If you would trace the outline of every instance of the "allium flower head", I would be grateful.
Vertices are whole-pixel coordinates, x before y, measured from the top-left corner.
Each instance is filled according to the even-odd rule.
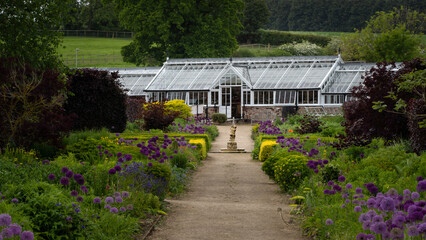
[[[61,170],[62,173],[66,174],[69,170],[67,167],[63,167]]]
[[[118,154],[117,152],[117,157],[119,157],[119,158],[123,156],[121,152],[119,152]]]
[[[13,224],[9,225],[9,228],[13,235],[15,235],[19,236],[21,233],[22,229],[20,225],[16,224]]]
[[[383,217],[381,215],[377,215],[372,218],[372,222],[376,223],[381,222],[383,222]]]
[[[122,201],[124,200],[120,197],[116,197],[115,200],[115,202],[120,203],[124,202]]]
[[[366,221],[362,224],[364,225],[362,226],[364,230],[370,230],[371,226],[372,226],[372,222],[368,221]]]
[[[114,175],[116,172],[117,171],[113,168],[111,168],[108,172],[109,174]]]
[[[83,185],[80,187],[80,190],[85,193],[88,193],[87,187]]]
[[[390,232],[390,237],[393,239],[404,239],[404,232],[399,228],[393,228]]]
[[[417,188],[417,192],[422,192],[426,191],[426,180],[421,180],[423,181],[418,182]]]
[[[122,192],[122,197],[124,198],[128,198],[129,196],[129,192],[125,191]]]
[[[393,211],[395,208],[395,203],[393,199],[391,198],[385,197],[381,202],[380,204],[380,208],[384,211]]]
[[[115,200],[111,197],[106,197],[105,199],[105,203],[113,203],[114,201]]]
[[[50,174],[48,177],[49,180],[54,180],[55,179],[55,175],[54,174]]]
[[[107,204],[103,207],[106,209],[111,209],[111,206],[108,204]]]
[[[73,172],[72,171],[68,171],[65,175],[66,177],[71,178],[73,176]]]
[[[114,192],[113,196],[116,197],[120,197],[121,195],[121,193],[119,192]]]
[[[341,182],[345,182],[346,180],[345,176],[342,175],[338,177],[338,181]]]
[[[42,163],[44,165],[49,165],[50,163],[50,161],[48,160],[43,160]]]
[[[153,166],[152,162],[150,162],[146,165],[149,167],[152,167]]]
[[[131,204],[127,205],[127,210],[133,210],[133,206],[134,205]]]
[[[84,200],[82,196],[78,196],[76,200],[78,202],[83,202],[83,200]]]
[[[334,184],[334,182],[333,181],[329,181],[328,184],[328,186],[333,186]]]
[[[76,190],[72,190],[74,191],[71,191],[71,196],[76,197],[78,196],[78,192]]]
[[[120,207],[120,211],[123,212],[127,211],[126,210],[126,207]]]
[[[412,192],[408,189],[405,189],[403,192],[404,195],[410,195],[411,193]]]
[[[3,213],[5,214],[0,214],[0,226],[9,226],[11,223],[11,216],[9,214]]]
[[[330,219],[327,219],[326,221],[326,225],[332,225],[333,223],[334,222]]]
[[[365,238],[367,240],[375,240],[375,236],[372,234],[367,234]]]
[[[364,233],[360,233],[356,236],[356,240],[366,240],[366,235]]]
[[[362,189],[358,187],[355,189],[356,194],[357,193],[358,194],[362,193]]]
[[[110,210],[111,213],[118,213],[118,209],[116,207],[112,207]]]
[[[426,222],[425,222],[423,223],[422,223],[418,225],[418,229],[419,233],[423,233],[422,234],[426,233]]]
[[[120,165],[117,165],[113,168],[118,172],[120,172],[122,169]]]
[[[411,237],[416,236],[419,234],[419,231],[417,227],[415,226],[411,226],[407,228],[407,235],[409,236],[413,236]]]
[[[418,176],[416,179],[418,182],[422,181],[424,178],[422,176]]]
[[[101,199],[99,197],[95,197],[93,200],[93,203],[98,204],[102,203],[101,202]]]
[[[361,212],[362,210],[363,209],[359,206],[355,206],[354,208],[354,212]]]
[[[65,186],[69,184],[69,178],[64,176],[64,177],[61,178],[60,183]]]
[[[16,198],[14,198],[10,201],[13,203],[18,203],[20,201]]]
[[[26,231],[22,232],[22,233],[20,237],[21,240],[32,240],[34,239],[34,235],[33,232],[29,231]]]
[[[414,192],[412,193],[411,194],[411,198],[415,200],[420,198],[420,194],[418,192]]]
[[[72,217],[68,216],[67,218],[66,216],[66,221],[72,221]]]
[[[353,187],[354,186],[350,183],[349,183],[344,187],[347,189],[352,189]]]

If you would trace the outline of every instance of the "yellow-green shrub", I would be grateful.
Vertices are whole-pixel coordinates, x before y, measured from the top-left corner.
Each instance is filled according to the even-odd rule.
[[[180,112],[178,118],[182,118],[184,119],[188,118],[192,116],[191,109],[192,108],[187,105],[186,105],[184,100],[176,99],[175,100],[167,101],[165,104],[165,108],[168,110]]]
[[[199,151],[201,157],[204,159],[207,157],[207,150],[206,143],[204,139],[190,139],[189,142],[192,146],[193,145],[197,146],[196,150]]]
[[[259,159],[260,161],[264,161],[271,155],[273,151],[275,146],[277,145],[276,141],[272,140],[265,140],[267,141],[263,141],[260,148]]]
[[[307,160],[306,156],[296,155],[291,155],[277,161],[274,165],[274,172],[275,180],[280,186],[284,191],[289,191],[297,188],[305,177],[309,175],[309,170],[306,164]]]

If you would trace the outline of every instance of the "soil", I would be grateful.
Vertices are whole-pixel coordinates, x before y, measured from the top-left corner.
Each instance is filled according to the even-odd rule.
[[[212,239],[216,240],[223,239],[260,239],[264,240],[275,239],[305,239],[297,225],[293,220],[294,216],[288,214],[292,208],[287,206],[292,203],[288,200],[289,196],[281,193],[279,187],[264,174],[261,169],[261,162],[252,160],[250,153],[253,148],[253,141],[250,137],[251,125],[237,125],[236,140],[239,148],[244,148],[249,153],[221,153],[220,148],[226,148],[229,138],[230,126],[218,126],[220,135],[212,144],[212,148],[203,163],[194,174],[186,193],[174,199],[165,200],[171,204],[168,216],[157,225],[151,235],[146,238],[152,240]]]

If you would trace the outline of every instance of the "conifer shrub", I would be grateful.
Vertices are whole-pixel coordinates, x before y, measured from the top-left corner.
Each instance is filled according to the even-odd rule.
[[[71,93],[65,106],[67,113],[73,113],[78,116],[73,125],[73,130],[92,129],[101,129],[103,126],[113,132],[121,132],[125,130],[127,120],[126,109],[126,95],[119,80],[118,72],[111,72],[92,69],[79,69],[69,75],[69,90]]]
[[[219,113],[214,113],[213,115],[212,113],[212,118],[213,122],[224,123],[226,122],[227,118],[225,114]]]

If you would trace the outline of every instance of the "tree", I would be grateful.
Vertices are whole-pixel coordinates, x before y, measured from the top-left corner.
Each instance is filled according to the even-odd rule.
[[[364,60],[370,62],[395,61],[407,61],[420,55],[419,49],[420,47],[420,36],[414,35],[423,29],[422,24],[426,19],[426,15],[402,8],[388,13],[378,12],[376,16],[372,17],[365,28],[355,33],[343,38],[342,57],[346,60]]]
[[[168,52],[170,57],[177,58],[218,57],[228,57],[232,55],[233,51],[237,49],[237,42],[235,36],[239,33],[241,26],[239,16],[243,8],[243,2],[240,0],[141,0],[137,1],[123,0],[113,0],[119,12],[120,23],[128,30],[135,32],[134,39],[130,45],[126,46],[121,50],[125,60],[136,63],[137,65],[146,64],[149,59],[154,59],[160,62],[165,60]]]
[[[53,0],[49,1],[41,0],[4,0],[0,2],[0,57],[17,57],[27,64],[37,68],[50,68],[59,66],[60,62],[56,50],[61,41],[61,34],[55,31],[61,22],[61,18],[67,17],[65,14],[67,1],[61,0]]]
[[[249,43],[258,40],[259,36],[258,30],[268,23],[270,13],[266,4],[265,0],[244,0],[245,4],[243,14],[241,21],[243,25],[243,31],[239,34],[238,38],[241,43],[243,41]]]

